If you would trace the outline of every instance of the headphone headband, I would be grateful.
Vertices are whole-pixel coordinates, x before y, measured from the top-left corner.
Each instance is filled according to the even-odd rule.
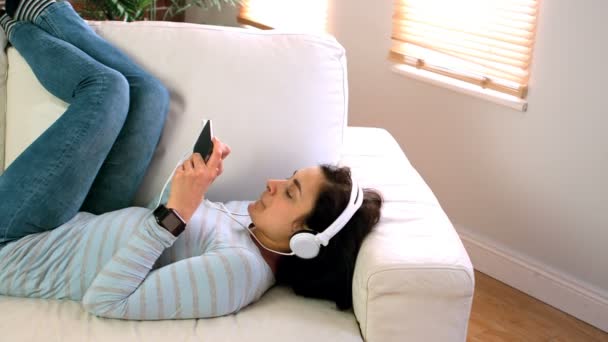
[[[352,183],[350,198],[348,204],[344,210],[329,227],[319,234],[315,235],[316,240],[323,246],[327,246],[330,239],[336,235],[348,222],[361,206],[363,201],[363,190],[359,186],[357,181],[351,177]]]

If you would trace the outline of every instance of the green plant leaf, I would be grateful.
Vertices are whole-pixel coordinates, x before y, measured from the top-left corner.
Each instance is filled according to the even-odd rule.
[[[122,20],[127,21],[144,20],[147,12],[151,20],[156,20],[157,6],[156,0],[77,0],[83,5],[79,7],[79,14],[87,19],[96,20]],[[240,4],[243,0],[170,0],[170,4],[167,9],[163,17],[164,21],[182,13],[192,6],[196,6],[206,10],[215,6],[220,11],[222,4],[228,4],[234,6]]]

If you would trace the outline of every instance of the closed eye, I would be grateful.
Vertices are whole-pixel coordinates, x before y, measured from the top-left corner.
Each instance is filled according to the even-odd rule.
[[[289,184],[288,184],[285,189],[285,194],[288,198],[292,199],[293,197],[289,192]],[[291,177],[285,179],[287,180],[288,182]]]
[[[300,182],[296,179],[294,179],[294,183],[300,192],[301,195],[301,187]],[[293,199],[293,196],[289,193],[288,188],[289,190],[289,184],[286,188],[286,189],[285,193],[288,198]],[[297,172],[297,169],[292,175],[292,176],[285,179],[288,181],[294,177]]]

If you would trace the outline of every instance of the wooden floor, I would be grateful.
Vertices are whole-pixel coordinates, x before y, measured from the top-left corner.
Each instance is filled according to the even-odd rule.
[[[608,333],[602,331],[519,291],[484,274],[476,271],[476,283],[475,292],[468,332],[467,342],[523,341],[527,342],[542,341],[560,342],[597,341],[608,342]]]

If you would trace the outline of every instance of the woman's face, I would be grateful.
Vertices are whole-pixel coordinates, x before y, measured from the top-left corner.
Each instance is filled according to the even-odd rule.
[[[321,186],[325,180],[321,168],[317,166],[297,170],[289,179],[272,179],[267,181],[267,187],[258,200],[248,206],[248,212],[256,228],[255,233],[265,246],[276,250],[289,252],[289,239],[297,231],[303,229],[303,220],[314,208]]]

